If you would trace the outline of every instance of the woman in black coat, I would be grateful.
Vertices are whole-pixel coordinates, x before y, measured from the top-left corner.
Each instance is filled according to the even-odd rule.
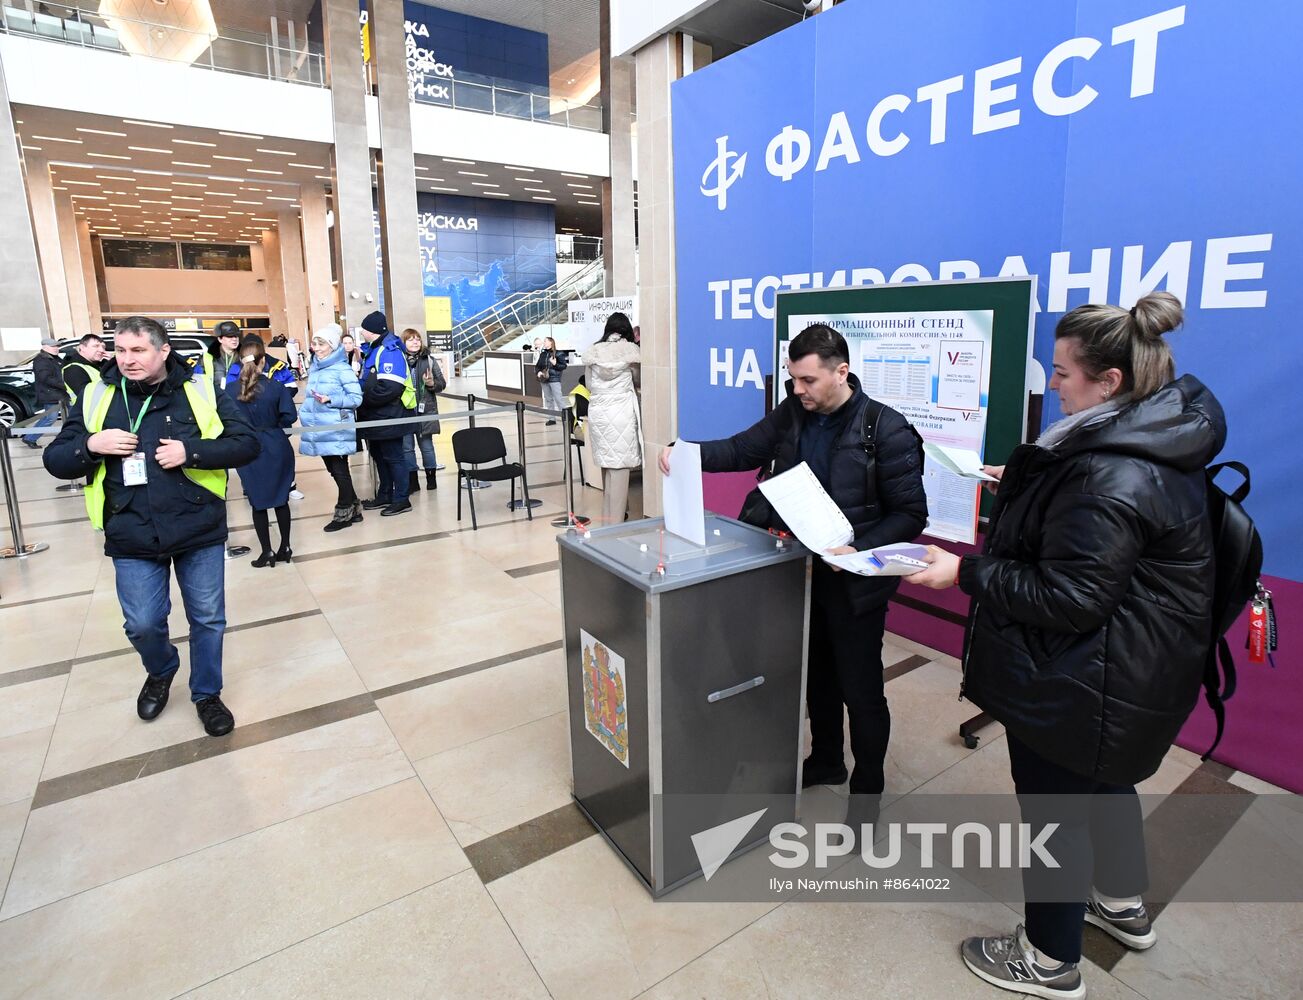
[[[1145,949],[1157,940],[1139,895],[1148,887],[1141,812],[1134,785],[1155,772],[1196,702],[1212,632],[1213,552],[1203,470],[1225,443],[1223,410],[1211,392],[1190,375],[1174,380],[1174,361],[1163,335],[1182,323],[1181,303],[1166,291],[1146,295],[1130,310],[1091,304],[1067,313],[1057,327],[1051,390],[1058,391],[1065,416],[1033,444],[1017,447],[1006,466],[988,469],[1000,482],[983,554],[958,557],[933,546],[929,569],[907,580],[940,589],[956,584],[973,599],[961,692],[1005,726],[1014,782],[1025,821],[1035,830],[1050,822],[1060,823],[1047,845],[1061,868],[1025,868],[1026,924],[1010,936],[968,939],[961,950],[966,964],[981,978],[1003,988],[1045,996],[1084,996],[1079,971],[1083,917],[1131,948]],[[1014,975],[1012,965],[1035,977],[1035,982]]]
[[[238,380],[230,384],[225,390],[258,434],[262,450],[255,460],[239,469],[238,474],[253,512],[254,527],[261,546],[261,553],[251,564],[260,568],[291,561],[289,496],[294,476],[294,452],[283,430],[295,424],[297,414],[290,392],[285,386],[263,375],[264,344],[257,335],[245,337],[240,349],[242,365]],[[280,549],[272,554],[268,511],[275,509],[280,536]]]

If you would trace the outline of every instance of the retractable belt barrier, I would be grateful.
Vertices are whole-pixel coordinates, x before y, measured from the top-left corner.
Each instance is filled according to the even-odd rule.
[[[556,411],[520,403],[476,407],[477,397],[473,395],[437,394],[449,398],[464,400],[468,409],[446,413],[437,412],[406,417],[363,421],[345,421],[337,424],[309,427],[297,426],[283,429],[288,437],[325,433],[337,433],[349,427],[357,429],[425,424],[434,421],[466,419],[472,428],[476,418],[502,413],[515,413],[517,417],[518,444],[521,466],[527,466],[524,432],[524,413],[529,412],[555,419],[559,417],[563,435],[564,475],[571,514],[552,523],[557,526],[572,526],[577,523],[573,511],[573,486],[571,472],[568,411]],[[48,543],[28,543],[24,536],[15,477],[10,454],[10,440],[19,436],[26,438],[57,436],[63,429],[64,421],[60,420],[46,427],[34,428],[39,415],[9,426],[0,425],[0,471],[13,545],[9,547],[0,547],[0,558],[20,557],[48,550]],[[525,501],[517,501],[515,509],[523,508]],[[530,506],[539,506],[543,501],[534,499]]]

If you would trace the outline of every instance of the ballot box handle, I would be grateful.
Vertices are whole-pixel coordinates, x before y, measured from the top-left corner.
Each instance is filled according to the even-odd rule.
[[[707,697],[708,703],[714,703],[734,696],[763,685],[765,678],[761,675],[728,688],[710,693]]]

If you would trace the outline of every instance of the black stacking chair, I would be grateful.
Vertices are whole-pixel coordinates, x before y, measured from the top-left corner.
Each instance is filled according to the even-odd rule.
[[[511,484],[511,501],[514,508],[516,478],[521,480],[527,516],[532,522],[532,510],[530,505],[525,468],[519,463],[508,463],[506,459],[507,451],[502,432],[495,426],[458,429],[452,436],[454,458],[458,468],[458,486],[457,519],[461,520],[462,480],[491,482],[509,480]],[[474,531],[478,529],[473,489],[467,489]],[[501,463],[485,468],[479,466],[496,461]]]
[[[589,399],[582,394],[576,393],[572,395],[573,405],[568,411],[570,438],[570,446],[575,449],[581,486],[586,486],[583,464],[583,454],[584,438],[574,436],[574,428],[578,422],[586,420],[589,408]]]

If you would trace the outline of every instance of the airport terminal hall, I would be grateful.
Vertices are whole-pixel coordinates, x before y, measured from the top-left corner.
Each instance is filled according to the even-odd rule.
[[[1285,0],[238,0],[0,1],[0,1000],[942,1000],[1240,1000],[1303,997],[1303,482],[1295,416],[1303,307],[1303,149],[1293,57],[1303,6]]]

